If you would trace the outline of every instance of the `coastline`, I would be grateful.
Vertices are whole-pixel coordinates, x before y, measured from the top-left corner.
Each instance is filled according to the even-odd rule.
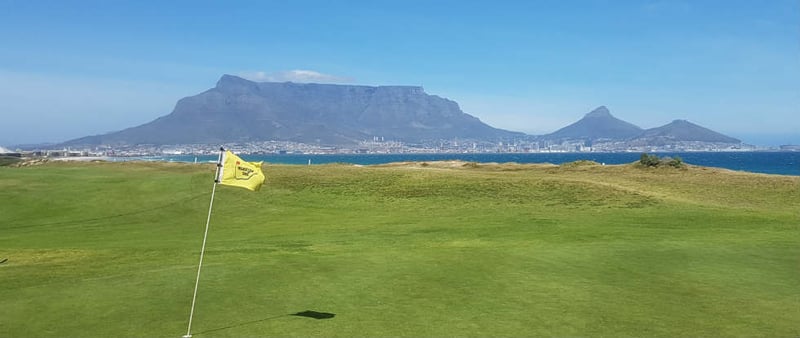
[[[486,163],[545,163],[560,164],[583,160],[589,160],[610,165],[631,163],[640,160],[640,153],[509,153],[487,154],[353,154],[349,155],[327,154],[241,154],[243,160],[279,164],[316,165],[331,163],[345,163],[363,165],[383,164],[397,162],[425,162],[458,160],[467,162]],[[800,152],[699,152],[685,153],[678,152],[674,153],[656,153],[660,157],[679,157],[687,164],[758,173],[800,176]],[[194,162],[196,157],[198,164],[217,161],[217,155],[175,155],[149,158],[149,160],[155,160],[179,162]]]
[[[632,163],[639,160],[640,154],[636,153],[523,153],[463,154],[441,153],[439,154],[241,154],[242,158],[249,161],[262,161],[266,163],[279,164],[317,165],[331,163],[348,163],[356,165],[370,165],[400,162],[424,162],[456,160],[479,163],[507,163],[512,162],[525,164],[536,163],[551,163],[556,165],[581,160],[589,160],[608,165]],[[679,157],[688,164],[757,173],[800,176],[800,152],[678,152],[674,153],[653,153],[661,157]],[[85,156],[40,158],[46,161],[69,161],[86,162],[99,161],[114,162],[137,161],[153,161],[195,163],[214,163],[217,159],[217,155],[169,155],[165,156]]]
[[[94,161],[114,161],[112,157],[102,156],[77,156],[75,157],[57,157],[47,158],[48,160],[55,161],[77,161],[81,162]]]

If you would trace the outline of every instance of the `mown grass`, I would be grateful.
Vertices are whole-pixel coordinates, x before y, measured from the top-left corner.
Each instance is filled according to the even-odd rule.
[[[299,166],[265,165],[268,182],[260,192],[218,186],[193,329],[194,336],[505,336],[800,336],[800,178],[740,173],[708,168],[641,168],[585,163],[561,166],[444,162],[363,167],[343,165]],[[211,189],[212,166],[162,163],[50,163],[39,167],[0,168],[0,259],[9,258],[0,268],[0,336],[177,336],[185,333],[199,250]],[[335,318],[319,320],[289,315],[306,310],[334,313]]]

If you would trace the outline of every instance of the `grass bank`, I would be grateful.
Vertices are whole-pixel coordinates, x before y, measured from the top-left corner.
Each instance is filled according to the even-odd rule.
[[[346,165],[295,166],[265,165],[267,183],[259,193],[221,186],[217,191],[193,330],[194,336],[429,336],[433,335],[676,336],[800,336],[800,177],[748,174],[708,168],[636,168],[632,166],[471,164],[442,162],[359,167]],[[9,259],[0,268],[0,336],[175,336],[184,335],[211,188],[214,166],[164,163],[48,163],[37,167],[0,168],[0,259]],[[333,318],[316,320],[291,314],[308,310],[336,314]]]

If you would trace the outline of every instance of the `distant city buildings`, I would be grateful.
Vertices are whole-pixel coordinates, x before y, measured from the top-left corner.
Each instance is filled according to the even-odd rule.
[[[16,151],[26,157],[43,157],[47,158],[68,157],[136,157],[182,155],[217,155],[220,145],[238,154],[372,154],[447,153],[561,153],[622,152],[722,152],[745,151],[800,151],[800,146],[787,145],[776,148],[759,147],[740,143],[721,143],[681,141],[662,145],[637,144],[624,141],[604,141],[587,142],[583,140],[567,140],[558,142],[527,139],[493,141],[460,139],[427,141],[415,143],[408,143],[376,137],[351,146],[331,146],[282,141],[271,141],[217,144],[134,145],[130,146],[106,146],[59,149],[39,149],[27,151]]]
[[[781,145],[779,148],[780,150],[785,151],[800,151],[800,145]]]

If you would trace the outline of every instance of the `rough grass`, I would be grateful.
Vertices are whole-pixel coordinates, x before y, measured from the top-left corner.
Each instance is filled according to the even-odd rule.
[[[587,336],[799,336],[800,315],[800,177],[737,173],[713,168],[638,168],[634,166],[489,164],[454,162],[430,162],[361,167],[344,165],[296,166],[266,165],[267,185],[259,192],[220,186],[217,191],[193,332],[197,336],[491,336],[510,335]],[[211,188],[212,166],[162,163],[49,163],[38,167],[0,168],[0,259],[9,258],[0,268],[0,336],[177,336],[185,333],[198,256]],[[289,315],[306,310],[334,313],[336,317],[318,320]]]
[[[0,156],[0,167],[13,165],[22,161],[21,158],[17,157],[9,156]]]

